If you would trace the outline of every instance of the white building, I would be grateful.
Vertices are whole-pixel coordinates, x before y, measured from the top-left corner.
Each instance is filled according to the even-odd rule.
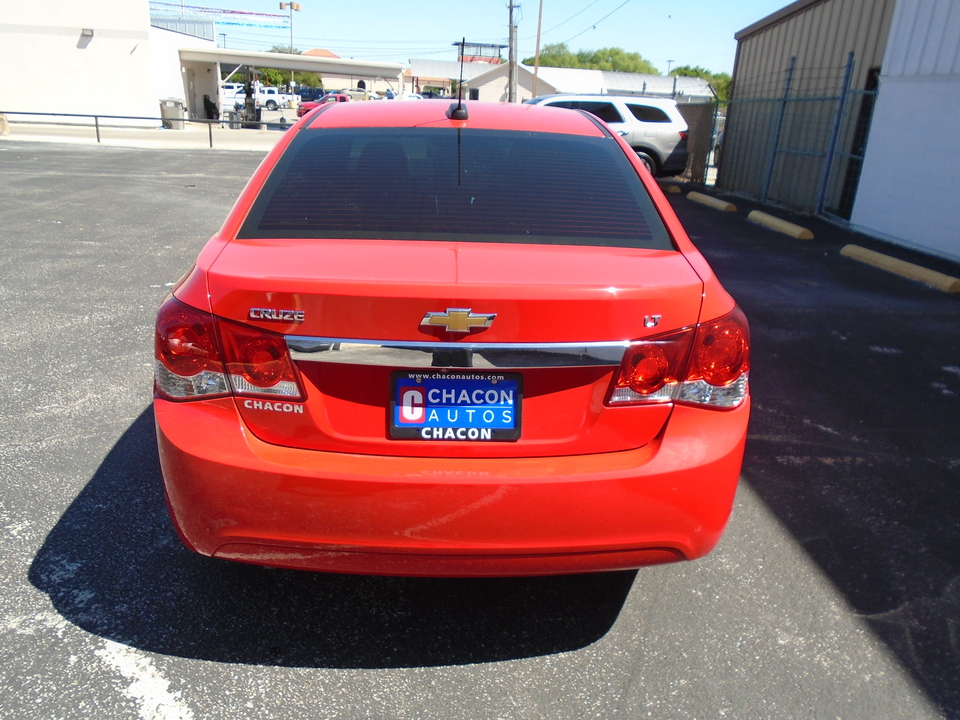
[[[144,118],[143,123],[155,124],[161,113],[161,101],[170,98],[180,101],[190,118],[203,118],[203,94],[217,98],[222,70],[244,65],[313,72],[341,77],[386,81],[394,87],[400,87],[403,68],[401,64],[364,62],[310,56],[217,49],[214,32],[196,32],[197,27],[210,22],[199,20],[177,29],[165,22],[163,27],[152,26],[148,0],[48,0],[43,3],[4,3],[0,32],[0,66],[7,71],[0,82],[0,112],[16,123],[18,113],[58,113],[105,117]]]
[[[882,66],[881,81],[851,222],[853,228],[891,241],[960,261],[960,86],[960,3],[955,0],[898,0]]]

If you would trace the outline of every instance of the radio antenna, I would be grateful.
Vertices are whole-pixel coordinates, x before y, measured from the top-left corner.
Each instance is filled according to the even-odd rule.
[[[463,74],[465,46],[465,38],[464,36],[460,45],[461,50],[460,57],[460,73],[458,85],[457,105],[451,105],[448,111],[448,117],[452,120],[468,120],[468,115],[467,108],[463,105],[462,98]]]

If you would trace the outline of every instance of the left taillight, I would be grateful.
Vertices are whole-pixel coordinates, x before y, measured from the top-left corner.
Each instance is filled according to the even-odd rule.
[[[155,382],[158,393],[165,398],[175,400],[205,399],[233,394],[248,396],[283,397],[289,399],[300,399],[304,396],[283,336],[221,319],[188,306],[170,296],[161,306],[158,312],[155,336]]]
[[[166,398],[177,400],[207,398],[230,394],[218,347],[213,316],[197,310],[180,302],[171,296],[164,301],[158,312],[155,334],[155,383],[157,391]]]

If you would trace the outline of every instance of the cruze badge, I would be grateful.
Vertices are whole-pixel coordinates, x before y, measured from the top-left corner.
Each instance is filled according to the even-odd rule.
[[[446,312],[427,312],[421,322],[421,326],[434,327],[442,327],[449,332],[460,333],[466,333],[472,330],[490,327],[497,313],[474,313],[468,308],[447,308]]]
[[[305,310],[263,308],[250,308],[248,318],[254,320],[285,322],[304,322]]]

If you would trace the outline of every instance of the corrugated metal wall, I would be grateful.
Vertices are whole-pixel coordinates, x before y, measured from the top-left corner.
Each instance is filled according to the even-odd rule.
[[[732,99],[728,110],[717,184],[723,188],[802,210],[817,211],[819,190],[825,181],[825,165],[831,138],[837,134],[838,112],[857,112],[856,108],[846,109],[841,96],[849,53],[854,52],[854,64],[848,87],[856,92],[867,88],[873,70],[881,64],[896,0],[799,0],[737,34],[738,48],[733,78]]]

